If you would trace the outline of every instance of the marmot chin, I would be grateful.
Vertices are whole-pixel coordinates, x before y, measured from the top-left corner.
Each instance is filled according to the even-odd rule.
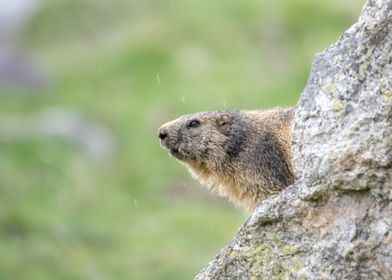
[[[278,192],[294,182],[294,178],[291,161],[291,130],[292,122],[295,112],[294,108],[285,109],[245,111],[246,110],[232,111],[201,112],[195,114],[182,116],[161,126],[158,131],[161,145],[169,150],[171,155],[187,166],[192,175],[197,179],[211,188],[211,190],[252,211],[267,197]]]

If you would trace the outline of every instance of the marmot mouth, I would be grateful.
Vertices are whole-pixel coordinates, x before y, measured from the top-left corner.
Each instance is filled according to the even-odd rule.
[[[170,155],[177,159],[181,161],[185,159],[185,155],[176,148],[171,149],[169,151]]]
[[[166,148],[167,150],[167,146],[166,146],[164,141],[161,139],[159,140],[160,144],[160,145],[162,148]]]
[[[177,158],[179,154],[179,150],[175,148],[170,149],[169,151],[172,156]]]

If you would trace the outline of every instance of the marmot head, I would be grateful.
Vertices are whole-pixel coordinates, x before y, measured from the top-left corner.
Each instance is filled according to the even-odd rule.
[[[168,149],[171,155],[181,161],[191,164],[199,164],[204,162],[208,159],[218,160],[226,155],[225,144],[229,137],[231,117],[230,112],[220,111],[215,112],[204,112],[182,116],[161,126],[158,130],[158,136],[163,147]]]
[[[158,131],[158,136],[163,147],[169,150],[171,155],[184,163],[194,177],[222,196],[227,196],[231,200],[252,210],[264,199],[294,182],[294,177],[291,164],[291,124],[294,116],[295,108],[284,110],[279,109],[267,111],[256,110],[252,111],[225,111],[205,112],[182,116],[161,126]]]

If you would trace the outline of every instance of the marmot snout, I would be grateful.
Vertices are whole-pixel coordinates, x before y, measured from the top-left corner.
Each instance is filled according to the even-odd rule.
[[[219,194],[226,197],[250,210],[254,210],[257,205],[264,199],[293,183],[294,179],[291,163],[291,125],[294,114],[294,108],[265,111],[226,111],[204,112],[183,116],[165,124],[159,128],[158,135],[162,146],[168,149],[171,155],[187,166],[193,176]]]
[[[210,112],[208,113],[199,113],[192,115],[183,116],[173,121],[166,123],[160,128],[158,133],[161,143],[161,145],[169,150],[171,155],[180,160],[191,163],[200,163],[206,160],[208,154],[212,152],[216,153],[221,149],[223,154],[223,142],[227,140],[228,136],[224,134],[225,130],[225,126],[228,116],[223,112]]]

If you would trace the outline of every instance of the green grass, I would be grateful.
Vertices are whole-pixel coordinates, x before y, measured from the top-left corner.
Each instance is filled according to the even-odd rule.
[[[336,0],[326,2],[281,0],[277,1],[130,1],[48,0],[26,30],[22,39],[45,62],[52,81],[46,89],[15,89],[0,97],[0,118],[10,114],[27,116],[51,106],[72,108],[108,127],[115,137],[117,150],[113,159],[104,163],[93,160],[84,152],[71,144],[44,137],[17,142],[0,142],[0,279],[191,279],[233,237],[246,217],[244,212],[223,201],[207,195],[207,191],[192,180],[185,170],[160,149],[155,130],[164,122],[184,113],[209,110],[243,108],[252,109],[294,105],[305,85],[313,56],[333,42],[355,21],[362,3],[353,0],[344,2]]]

